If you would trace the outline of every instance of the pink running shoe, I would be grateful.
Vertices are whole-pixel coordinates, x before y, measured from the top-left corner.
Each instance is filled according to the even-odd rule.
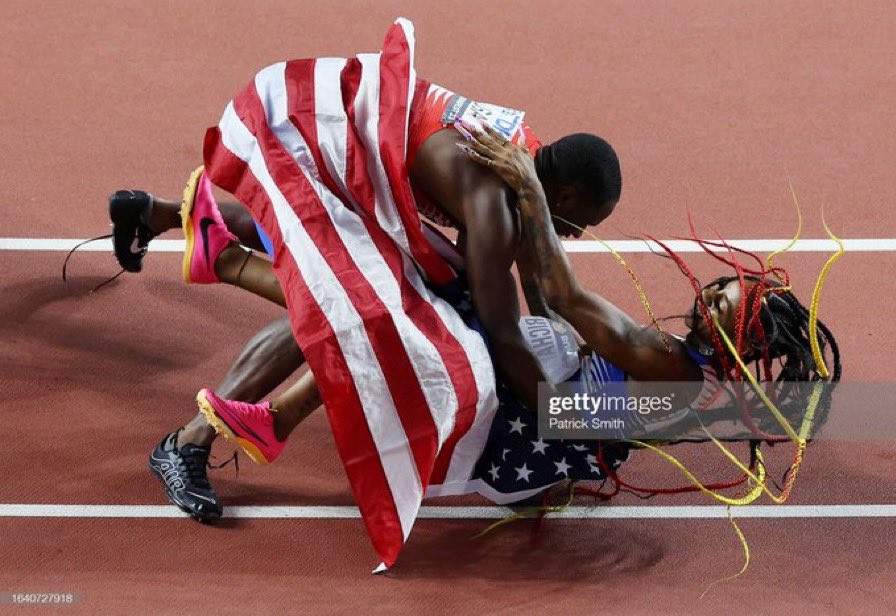
[[[214,268],[218,256],[228,245],[237,239],[227,229],[212,193],[211,184],[204,172],[204,167],[200,166],[192,173],[184,190],[184,197],[180,211],[186,244],[182,267],[184,280],[188,283],[211,284],[220,282]]]
[[[238,444],[256,464],[273,464],[285,446],[286,442],[277,440],[274,433],[273,416],[269,402],[254,404],[222,399],[208,389],[202,389],[197,395],[197,402],[200,410],[217,433]]]

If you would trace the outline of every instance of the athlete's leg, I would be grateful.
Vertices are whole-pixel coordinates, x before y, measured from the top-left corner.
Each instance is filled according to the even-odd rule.
[[[212,522],[221,517],[223,509],[220,499],[208,480],[207,465],[215,432],[202,417],[192,420],[188,425],[165,436],[150,454],[148,464],[151,471],[162,481],[166,494],[172,502],[199,521]],[[250,340],[218,389],[230,396],[259,401],[290,375],[304,360],[292,337],[288,319],[281,319],[269,325]]]
[[[307,371],[302,377],[285,392],[271,403],[274,414],[274,429],[277,439],[282,441],[287,439],[293,430],[297,426],[314,411],[322,405],[322,400],[314,376],[311,371]]]
[[[252,337],[245,346],[216,390],[222,397],[250,402],[258,402],[276,388],[304,363],[304,358],[293,337],[289,319],[283,318],[269,324]],[[216,434],[200,413],[185,426],[179,435],[177,443],[178,447],[186,443],[191,443],[202,446],[210,445]],[[288,407],[288,411],[285,415],[286,425],[294,419],[294,403]]]
[[[227,228],[239,239],[240,244],[259,251],[265,250],[252,217],[246,209],[239,203],[222,202],[217,204]],[[153,196],[149,225],[154,233],[160,234],[173,229],[182,227],[182,220],[180,214],[181,203],[163,199]]]
[[[271,261],[255,253],[242,248],[237,243],[232,243],[220,253],[214,264],[215,273],[220,281],[245,290],[282,307],[286,307],[285,297],[274,273]]]
[[[286,444],[286,440],[295,427],[311,414],[322,403],[315,380],[311,372],[307,372],[283,395],[273,402],[252,403],[226,398],[206,389],[201,390],[196,398],[203,416],[216,432],[237,443],[257,464],[272,464],[281,454]]]

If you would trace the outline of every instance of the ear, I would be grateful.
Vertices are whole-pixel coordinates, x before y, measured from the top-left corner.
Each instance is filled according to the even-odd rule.
[[[575,205],[578,196],[576,190],[573,186],[567,185],[558,188],[555,196],[556,207],[559,212],[567,212]]]

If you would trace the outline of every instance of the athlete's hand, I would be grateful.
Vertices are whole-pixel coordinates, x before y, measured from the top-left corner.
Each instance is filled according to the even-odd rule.
[[[518,193],[533,182],[539,182],[536,172],[533,158],[524,146],[513,144],[502,135],[483,122],[482,130],[467,124],[461,125],[465,130],[460,132],[468,139],[466,143],[457,144],[473,161],[488,167],[498,174],[511,189]]]

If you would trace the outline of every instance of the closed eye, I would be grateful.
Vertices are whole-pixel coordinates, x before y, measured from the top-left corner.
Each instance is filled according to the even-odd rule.
[[[724,299],[725,305],[725,309],[728,310],[732,307],[731,306],[730,301],[727,295],[723,295],[723,297],[719,299],[719,309],[721,313],[722,307],[722,299]]]

